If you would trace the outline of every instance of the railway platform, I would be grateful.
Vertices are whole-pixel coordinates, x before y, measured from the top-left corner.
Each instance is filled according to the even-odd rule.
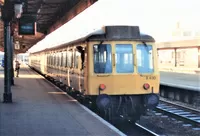
[[[120,131],[107,122],[98,117],[98,116],[80,104],[75,100],[63,92],[32,70],[27,66],[23,66],[20,71],[19,78],[15,78],[15,86],[12,87],[13,103],[3,103],[3,73],[4,72],[0,71],[0,116],[0,136],[111,136],[124,135]]]
[[[175,87],[191,90],[200,92],[200,75],[198,74],[189,74],[183,73],[169,72],[165,72],[161,71],[160,74],[160,83],[161,85],[165,85]]]

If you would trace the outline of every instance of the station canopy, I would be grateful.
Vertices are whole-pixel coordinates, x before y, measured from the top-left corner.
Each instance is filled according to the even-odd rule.
[[[98,0],[22,0],[24,3],[23,10],[23,14],[24,14],[37,17],[36,18],[36,25],[37,31],[35,35],[18,35],[18,21],[13,21],[12,23],[12,27],[14,38],[14,45],[16,42],[20,44],[20,49],[16,50],[15,49],[15,53],[24,53],[39,41],[43,39],[47,35],[54,31],[55,30],[69,21],[84,10],[96,2]],[[0,18],[0,51],[3,51],[4,47],[4,37],[3,39],[4,31],[3,22]],[[3,13],[0,13],[0,17],[1,15]]]

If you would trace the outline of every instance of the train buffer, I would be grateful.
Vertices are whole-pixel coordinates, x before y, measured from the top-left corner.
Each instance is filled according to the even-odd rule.
[[[100,118],[96,117],[97,115],[90,111],[86,108],[81,105],[75,100],[51,84],[47,81],[41,76],[36,73],[26,66],[21,68],[19,78],[15,78],[15,86],[12,87],[13,103],[3,103],[3,82],[4,80],[2,71],[0,71],[0,110],[0,135],[5,136],[44,136],[95,136],[114,136],[121,135],[119,130],[114,127]]]

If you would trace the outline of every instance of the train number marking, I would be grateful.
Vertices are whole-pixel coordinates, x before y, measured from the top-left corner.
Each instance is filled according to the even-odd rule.
[[[145,80],[156,80],[156,76],[154,76],[143,75],[141,76],[147,79]]]
[[[146,76],[146,80],[156,80],[156,76]]]

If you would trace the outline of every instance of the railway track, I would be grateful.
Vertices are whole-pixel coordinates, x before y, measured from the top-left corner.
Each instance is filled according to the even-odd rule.
[[[161,136],[161,135],[154,132],[148,128],[138,123],[136,123],[126,120],[127,121],[123,121],[123,123],[119,121],[118,123],[114,124],[115,127],[122,131],[122,132],[128,136],[134,136],[138,135],[145,136]]]
[[[162,136],[158,134],[156,134],[156,133],[141,125],[137,123],[135,123],[136,126],[141,129],[145,131],[147,131],[145,132],[150,135],[147,136]]]
[[[198,110],[191,108],[180,105],[170,102],[162,100],[161,100],[159,105],[157,107],[155,111],[160,112],[167,115],[180,120],[190,124],[196,127],[200,127],[200,114],[199,110]]]

